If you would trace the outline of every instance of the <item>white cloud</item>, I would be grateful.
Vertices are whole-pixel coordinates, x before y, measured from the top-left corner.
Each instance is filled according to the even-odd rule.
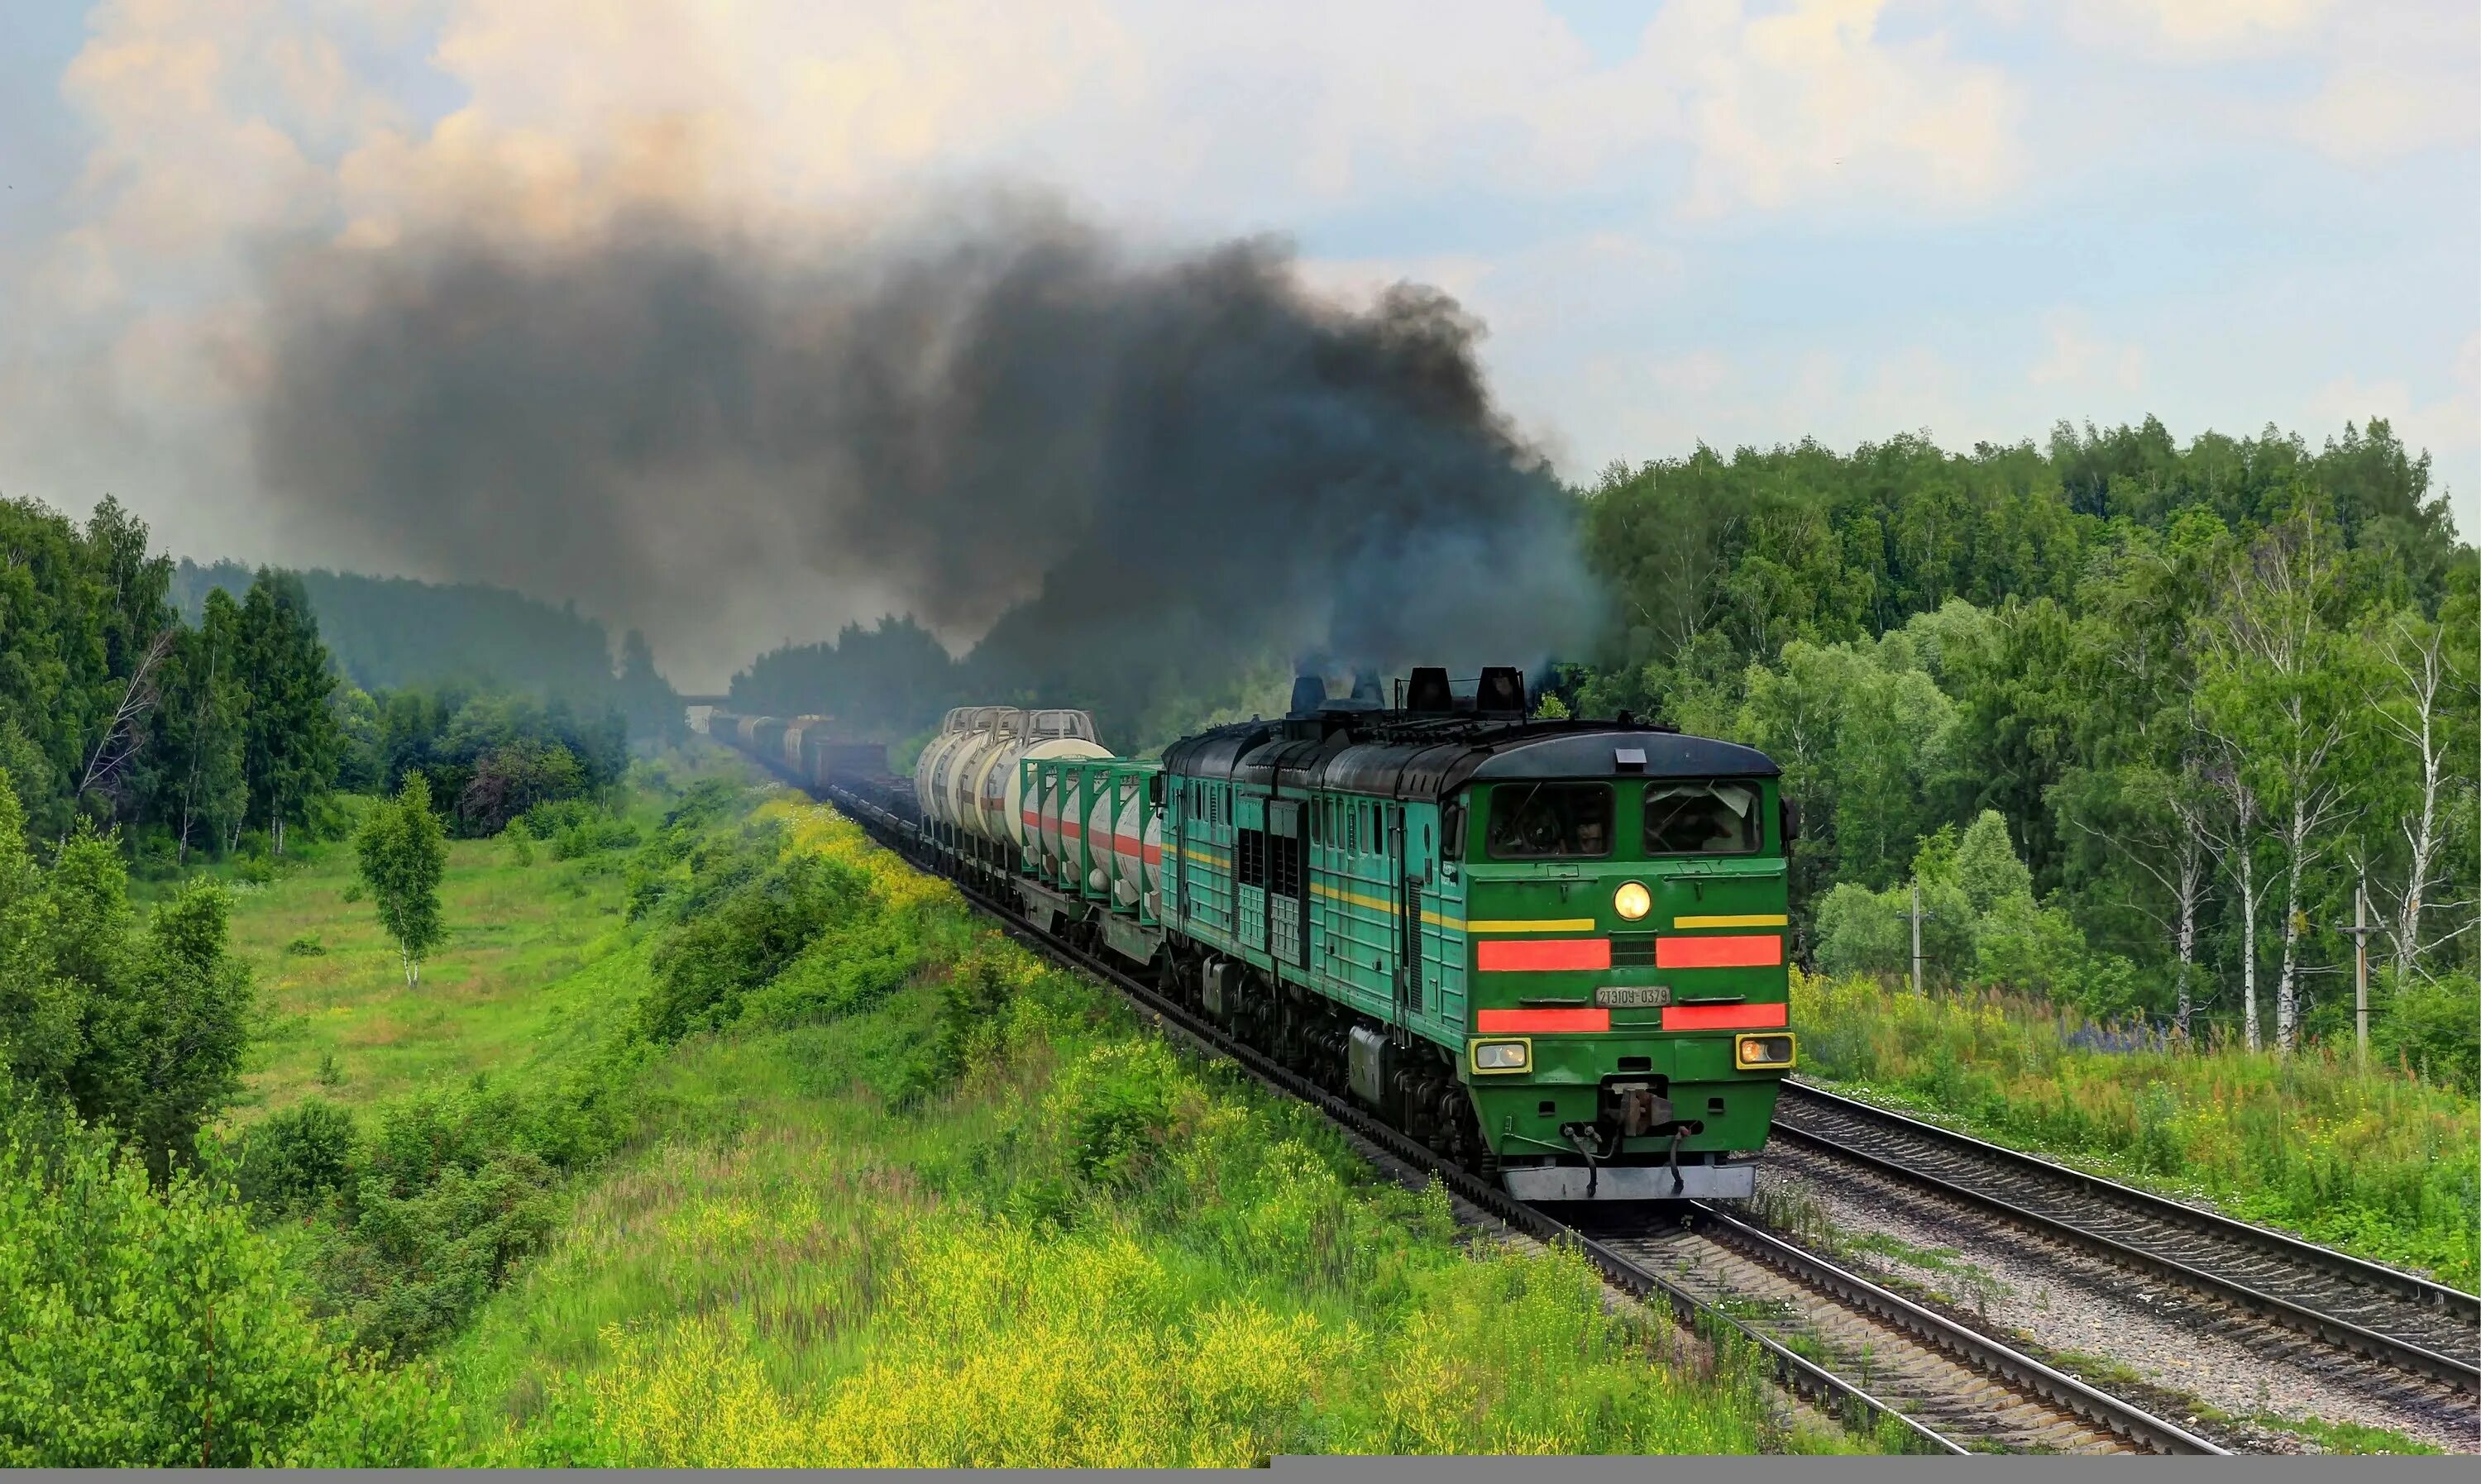
[[[1883,196],[1946,206],[1979,204],[2009,189],[2024,170],[2016,136],[2024,102],[2018,85],[1997,66],[1960,60],[1942,31],[1899,42],[1878,35],[1883,0],[1814,0],[1781,13],[1751,17],[1737,0],[1692,0],[1664,10],[1646,33],[1648,69],[1673,80],[1684,94],[1696,150],[1690,213],[1709,217],[1750,206],[1776,210],[1815,195],[1851,201]]]
[[[2133,46],[2164,55],[2202,59],[2262,54],[2300,47],[2312,39],[2320,24],[2338,9],[2338,0],[2081,0],[2057,8],[2056,14],[2071,36],[2122,48]]]
[[[2146,355],[2142,346],[2133,342],[2112,342],[2096,334],[2089,315],[2080,310],[2056,310],[2044,317],[2048,347],[2027,372],[2027,379],[2037,387],[2057,386],[2072,389],[2106,385],[2126,394],[2143,390],[2146,378]]]
[[[2481,452],[2481,328],[2463,339],[2448,378],[2428,396],[2418,394],[2408,377],[2387,377],[2371,379],[2341,376],[2323,384],[2308,399],[2305,414],[2311,425],[2337,430],[2347,421],[2364,427],[2373,418],[2386,418],[2398,437],[2411,449],[2426,449],[2450,467]],[[2481,535],[2481,490],[2467,486],[2455,490],[2459,527],[2468,540]]]

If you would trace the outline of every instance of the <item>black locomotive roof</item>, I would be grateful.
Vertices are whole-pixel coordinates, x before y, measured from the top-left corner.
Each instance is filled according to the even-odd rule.
[[[1287,789],[1344,791],[1394,798],[1439,797],[1473,781],[1643,777],[1742,777],[1778,775],[1779,768],[1765,754],[1750,747],[1635,723],[1576,720],[1539,721],[1373,713],[1365,720],[1344,721],[1334,715],[1230,724],[1174,742],[1162,754],[1167,772]]]

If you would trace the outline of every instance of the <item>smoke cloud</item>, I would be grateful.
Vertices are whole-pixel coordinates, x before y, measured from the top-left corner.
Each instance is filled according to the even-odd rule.
[[[400,553],[407,564],[561,596],[652,633],[676,677],[700,689],[771,643],[821,638],[844,618],[910,611],[955,646],[981,639],[976,662],[992,684],[1064,688],[1133,708],[1174,689],[1212,693],[1250,664],[1318,651],[1349,664],[1537,663],[1587,639],[1600,607],[1576,547],[1571,502],[1494,404],[1475,356],[1478,327],[1443,295],[1407,286],[1353,308],[1313,295],[1282,244],[1253,239],[1187,254],[1140,254],[1042,204],[1005,201],[805,244],[738,236],[669,216],[632,216],[584,240],[516,245],[481,233],[415,237],[383,248],[320,246],[272,267],[269,385],[254,430],[261,478],[309,535]]]

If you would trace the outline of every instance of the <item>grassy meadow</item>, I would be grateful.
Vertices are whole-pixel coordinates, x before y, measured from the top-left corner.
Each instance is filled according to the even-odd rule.
[[[2471,1095],[2384,1068],[2363,1070],[2322,1047],[2285,1057],[2225,1047],[2110,1053],[2071,1044],[2082,1021],[2045,1003],[1989,995],[1918,997],[1861,976],[1835,980],[1795,975],[1792,1010],[1812,1077],[1859,1095],[1941,1117],[1994,1140],[2064,1158],[2114,1178],[2211,1201],[2231,1214],[2273,1224],[2376,1261],[2416,1267],[2467,1290],[2481,1285],[2481,1106]]]
[[[292,1106],[313,1093],[354,1106],[374,1104],[438,1080],[485,1070],[508,1075],[543,1060],[575,1055],[606,1033],[646,971],[647,940],[622,923],[625,885],[613,856],[556,864],[538,843],[530,865],[518,866],[510,844],[500,840],[453,840],[441,901],[451,934],[410,987],[372,908],[359,900],[351,845],[332,843],[267,886],[245,883],[232,926],[233,949],[252,969],[260,996],[261,1027],[253,1046],[241,1119]],[[644,818],[658,812],[640,797],[634,812]]]
[[[1110,991],[1047,966],[829,811],[749,780],[679,773],[632,803],[641,844],[521,864],[509,841],[455,846],[444,897],[453,936],[409,991],[333,846],[239,898],[233,935],[259,974],[267,1029],[204,1175],[180,1182],[167,1208],[255,1287],[156,1306],[163,1324],[122,1343],[198,1382],[177,1396],[107,1400],[95,1437],[147,1437],[144,1457],[179,1462],[253,1418],[247,1455],[263,1462],[685,1465],[1251,1465],[1279,1452],[1725,1453],[1868,1447],[1791,1422],[1749,1358],[1710,1348],[1649,1311],[1606,1309],[1599,1279],[1572,1254],[1509,1251],[1458,1230],[1440,1192],[1409,1193],[1371,1173],[1316,1116],[1162,1041]],[[132,1247],[164,1246],[143,1186],[96,1171],[89,1182]],[[278,1380],[198,1366],[241,1330],[286,1337]],[[22,1461],[110,1462],[136,1447],[101,1445]]]

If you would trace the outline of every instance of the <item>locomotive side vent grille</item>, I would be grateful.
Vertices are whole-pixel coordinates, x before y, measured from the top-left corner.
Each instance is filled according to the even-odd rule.
[[[1638,967],[1653,966],[1656,962],[1657,934],[1648,932],[1633,933],[1614,933],[1610,940],[1611,962],[1614,967]]]

